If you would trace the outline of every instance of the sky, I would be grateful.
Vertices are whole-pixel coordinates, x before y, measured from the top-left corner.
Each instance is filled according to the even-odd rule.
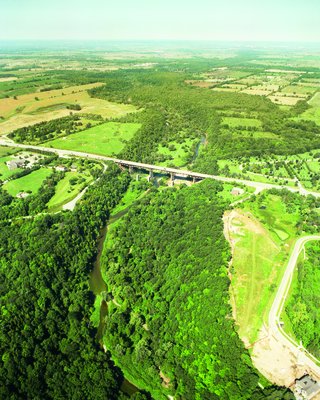
[[[320,42],[320,0],[177,0],[0,0],[0,40],[200,40],[221,41]]]

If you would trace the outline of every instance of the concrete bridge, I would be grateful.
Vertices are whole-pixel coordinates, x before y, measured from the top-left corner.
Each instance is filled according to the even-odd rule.
[[[95,154],[69,150],[57,149],[49,147],[19,144],[4,138],[6,139],[0,139],[0,145],[35,150],[39,150],[54,153],[62,157],[69,157],[71,156],[85,158],[89,158],[95,160],[99,160],[103,162],[109,161],[114,162],[121,166],[128,167],[132,172],[134,168],[149,171],[151,177],[154,172],[160,172],[169,176],[173,179],[177,177],[191,178],[195,181],[206,179],[212,179],[223,182],[243,184],[244,185],[255,188],[256,193],[266,189],[280,189],[285,188],[292,192],[297,192],[303,195],[312,195],[319,198],[320,197],[320,193],[307,190],[300,186],[296,187],[287,186],[248,180],[201,173],[182,169],[172,168],[126,160],[103,156]]]

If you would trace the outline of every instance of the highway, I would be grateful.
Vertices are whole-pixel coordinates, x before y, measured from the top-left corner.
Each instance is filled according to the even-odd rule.
[[[319,361],[300,344],[296,343],[283,329],[280,323],[280,318],[291,284],[294,270],[300,253],[306,243],[310,241],[320,240],[320,236],[304,236],[296,241],[294,248],[292,252],[272,306],[269,315],[268,321],[270,332],[275,338],[275,339],[281,343],[293,353],[296,355],[299,365],[305,366],[312,374],[320,379],[320,366],[316,363]]]
[[[185,177],[189,177],[201,180],[202,179],[212,179],[223,182],[234,183],[234,182],[255,188],[257,193],[263,190],[270,189],[280,189],[285,188],[290,191],[299,193],[302,195],[312,195],[319,198],[320,197],[320,193],[314,192],[304,189],[301,185],[294,187],[280,185],[247,180],[216,175],[205,174],[197,172],[166,167],[149,164],[130,161],[83,152],[68,150],[58,149],[47,147],[31,145],[27,145],[16,143],[7,139],[0,139],[0,145],[6,146],[10,146],[25,149],[32,149],[45,151],[54,153],[62,157],[71,156],[86,158],[103,161],[111,161],[120,165],[152,171],[158,171],[167,174],[173,174],[174,176]]]

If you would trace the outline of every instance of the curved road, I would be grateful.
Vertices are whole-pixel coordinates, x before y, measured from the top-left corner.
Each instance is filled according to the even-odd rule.
[[[202,174],[202,173],[160,166],[113,158],[90,153],[75,151],[59,149],[48,147],[29,145],[19,144],[9,140],[7,139],[0,139],[0,145],[9,146],[25,149],[32,149],[45,151],[57,154],[62,157],[69,156],[73,156],[93,159],[103,161],[111,161],[121,165],[154,171],[157,170],[169,174],[173,174],[178,176],[191,177],[198,179],[205,179],[207,178],[219,181],[233,183],[235,182],[255,188],[257,193],[266,189],[280,189],[285,188],[292,192],[297,192],[303,195],[312,195],[319,198],[320,197],[320,193],[309,191],[300,186],[294,187],[259,182],[242,179],[219,176],[219,175]]]
[[[320,366],[315,363],[320,362],[301,345],[295,342],[283,329],[280,323],[280,318],[292,280],[294,270],[300,253],[306,243],[310,241],[320,240],[320,236],[306,236],[298,239],[296,242],[278,290],[269,314],[269,329],[276,340],[280,342],[293,353],[297,356],[298,363],[306,367],[314,375],[320,379]]]

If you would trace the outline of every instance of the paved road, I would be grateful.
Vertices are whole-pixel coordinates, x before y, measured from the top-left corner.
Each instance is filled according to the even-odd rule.
[[[301,187],[292,187],[260,182],[247,180],[200,173],[191,171],[172,168],[130,161],[83,152],[73,151],[40,146],[18,144],[7,139],[0,139],[0,145],[11,146],[26,149],[32,149],[52,152],[62,157],[69,156],[73,156],[93,159],[103,161],[111,161],[125,166],[132,167],[154,171],[159,171],[168,174],[174,174],[175,176],[196,178],[197,179],[205,179],[207,178],[230,183],[236,182],[242,184],[255,188],[257,193],[266,189],[280,189],[285,188],[292,192],[297,192],[303,195],[312,195],[320,198],[320,193],[309,191]]]
[[[286,347],[296,355],[299,363],[310,369],[310,371],[320,379],[320,368],[316,363],[317,359],[305,349],[304,349],[302,345],[297,343],[289,337],[283,329],[279,322],[281,313],[283,309],[285,302],[292,280],[294,270],[300,253],[306,243],[310,241],[320,240],[320,236],[306,236],[297,240],[291,255],[286,269],[279,287],[276,296],[269,314],[269,328],[272,335]]]

